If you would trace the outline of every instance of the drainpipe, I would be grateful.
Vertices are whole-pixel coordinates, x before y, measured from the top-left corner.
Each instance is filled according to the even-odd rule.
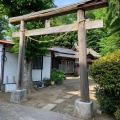
[[[3,44],[2,52],[1,61],[1,85],[3,85],[4,73],[4,68],[5,56],[5,46],[7,45]]]
[[[43,56],[40,57],[42,58],[41,65],[41,80],[42,82],[42,77],[44,76],[42,76],[43,64]]]

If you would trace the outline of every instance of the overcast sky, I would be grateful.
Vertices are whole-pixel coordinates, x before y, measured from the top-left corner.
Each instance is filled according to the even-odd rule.
[[[55,1],[55,5],[60,6],[58,7],[62,6],[74,3],[81,1],[82,0],[53,0]]]

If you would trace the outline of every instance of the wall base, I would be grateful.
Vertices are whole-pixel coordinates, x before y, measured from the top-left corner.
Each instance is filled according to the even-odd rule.
[[[27,94],[27,90],[25,89],[21,90],[16,90],[11,93],[10,103],[11,102],[17,103],[26,102],[28,99]]]
[[[1,92],[5,92],[5,85],[3,84],[0,85],[0,90]]]
[[[93,103],[91,100],[89,103],[81,102],[80,99],[77,99],[75,102],[74,115],[75,116],[80,118],[87,119],[91,118],[93,114]]]

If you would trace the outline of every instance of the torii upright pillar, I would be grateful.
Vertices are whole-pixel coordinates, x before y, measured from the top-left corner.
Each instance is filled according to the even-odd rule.
[[[13,91],[11,95],[10,101],[13,102],[18,103],[27,101],[27,90],[26,89],[22,89],[22,86],[24,74],[24,63],[25,49],[25,23],[22,19],[21,21],[20,28],[20,36],[19,49],[18,64],[17,80],[17,90]]]
[[[79,57],[80,73],[80,84],[81,98],[76,100],[75,103],[75,107],[74,114],[80,117],[81,118],[82,118],[86,119],[91,118],[91,117],[93,113],[93,103],[94,102],[90,101],[89,94],[89,84],[88,79],[87,64],[87,53],[86,40],[86,36],[85,21],[85,12],[82,10],[78,10],[77,15],[77,19],[79,23],[78,24],[78,35],[79,51]]]

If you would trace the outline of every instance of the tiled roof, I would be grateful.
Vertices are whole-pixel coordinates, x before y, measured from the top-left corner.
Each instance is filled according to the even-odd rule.
[[[76,45],[74,45],[72,49],[65,48],[61,47],[57,47],[55,46],[51,48],[49,48],[50,51],[54,51],[53,52],[56,57],[60,57],[73,58],[79,58],[78,46]],[[87,48],[87,55],[91,54],[93,56],[97,58],[101,56],[100,55],[92,49],[91,48]],[[74,50],[77,49],[76,51]]]
[[[54,51],[59,53],[63,53],[66,54],[64,53],[69,54],[73,54],[73,55],[77,53],[71,49],[66,48],[62,47],[58,47],[54,46],[55,47],[49,48],[50,51]]]
[[[95,57],[100,57],[99,53],[98,53],[92,49],[91,48],[87,48],[87,55],[90,54],[94,56]]]
[[[72,54],[66,54],[54,52],[55,57],[59,57],[72,58],[78,58],[79,57],[78,54],[70,55]]]
[[[87,48],[87,56],[89,54],[93,55],[93,56],[98,58],[99,57],[100,57],[99,53],[98,53],[92,49],[91,48]],[[79,46],[77,44],[74,44],[73,48],[72,46],[72,50],[77,50],[75,51],[79,52]]]

